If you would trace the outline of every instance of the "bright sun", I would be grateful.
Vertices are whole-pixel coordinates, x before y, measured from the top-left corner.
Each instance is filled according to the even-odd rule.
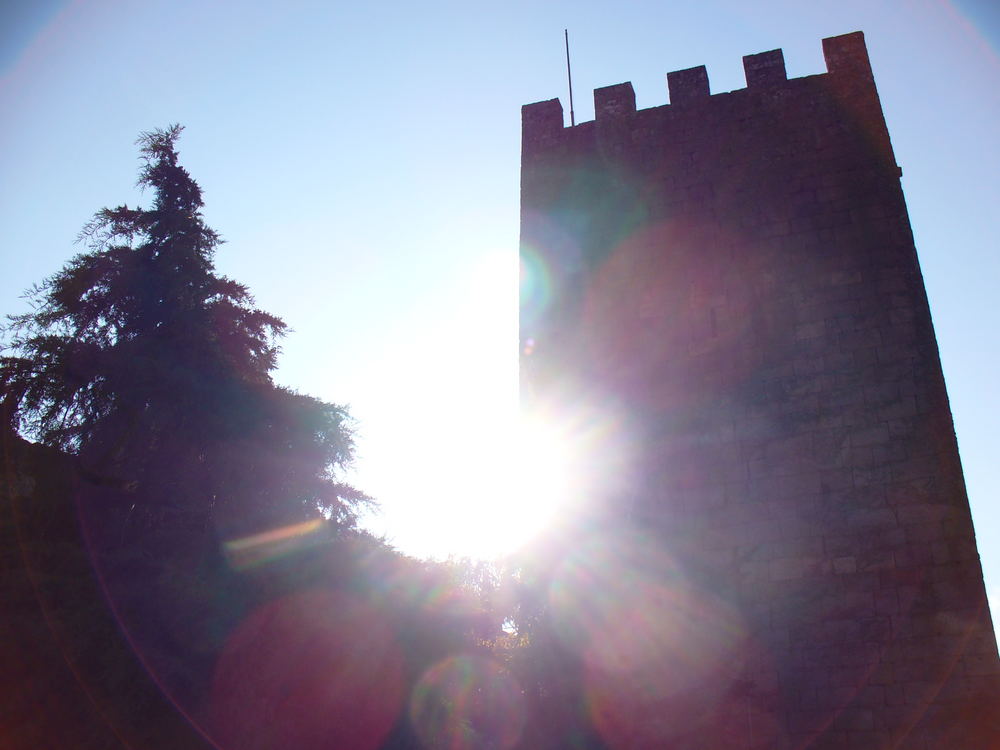
[[[482,498],[482,502],[474,511],[467,529],[478,538],[477,546],[489,556],[510,553],[529,541],[566,511],[572,498],[570,456],[567,440],[552,426],[539,419],[522,416],[515,419],[506,434],[498,436],[494,450],[504,461],[496,467],[496,482]]]
[[[420,313],[421,324],[434,331],[400,329],[412,344],[398,360],[377,362],[371,372],[380,374],[364,385],[379,397],[357,409],[366,440],[359,444],[359,470],[355,482],[380,500],[382,512],[365,524],[376,533],[382,533],[401,551],[420,557],[470,557],[487,559],[510,554],[574,507],[571,439],[552,420],[519,415],[516,354],[517,328],[516,267],[505,250],[464,277],[455,295],[433,297],[434,308]],[[441,343],[428,353],[427,340]]]
[[[425,496],[424,511],[431,510],[399,534],[398,542],[405,551],[410,543],[416,545],[415,553],[439,557],[452,556],[492,559],[514,552],[549,526],[571,507],[572,499],[569,452],[561,435],[549,425],[535,419],[521,418],[514,412],[488,421],[489,428],[452,445],[448,469]]]
[[[516,407],[502,412],[496,407],[488,416],[479,412],[480,423],[460,431],[447,445],[447,460],[436,475],[427,474],[428,464],[413,460],[399,472],[390,475],[385,490],[396,489],[395,481],[413,479],[423,470],[422,477],[404,493],[412,501],[402,507],[384,507],[385,529],[390,542],[409,554],[439,558],[451,556],[493,559],[513,553],[574,508],[574,471],[569,439],[552,425],[536,418],[518,417]]]

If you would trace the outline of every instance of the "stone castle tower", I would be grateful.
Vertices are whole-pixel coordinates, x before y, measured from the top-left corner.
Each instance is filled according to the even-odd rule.
[[[523,107],[521,244],[523,266],[539,284],[521,294],[521,362],[523,399],[532,407],[555,408],[578,401],[615,411],[631,444],[626,463],[613,464],[617,480],[594,491],[603,510],[654,530],[660,543],[703,579],[725,587],[753,627],[756,650],[727,689],[744,694],[751,735],[723,741],[702,726],[702,743],[675,747],[806,748],[999,748],[1000,667],[938,351],[896,164],[861,32],[822,40],[828,73],[788,80],[780,49],[744,57],[747,88],[712,95],[704,66],[667,74],[670,104],[639,111],[629,82],[594,90],[596,120],[565,128],[558,99]],[[643,747],[642,729],[630,741]]]

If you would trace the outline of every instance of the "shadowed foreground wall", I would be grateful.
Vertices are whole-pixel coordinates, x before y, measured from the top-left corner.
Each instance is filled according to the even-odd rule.
[[[98,581],[78,521],[76,498],[88,489],[73,467],[72,459],[52,449],[28,443],[4,429],[0,433],[0,746],[5,750],[116,750],[123,747],[147,750],[199,749],[212,747],[184,719],[143,668],[115,618]]]
[[[999,748],[1000,666],[934,333],[896,165],[861,32],[823,40],[828,73],[788,81],[780,49],[744,58],[748,88],[711,96],[704,67],[668,74],[670,105],[637,111],[631,83],[595,90],[596,121],[566,128],[558,99],[522,108],[522,263],[530,279],[521,305],[522,389],[527,407],[557,413],[579,408],[614,410],[622,424],[627,460],[612,462],[617,446],[593,453],[615,479],[594,485],[598,508],[641,524],[702,586],[726,591],[751,635],[720,689],[739,699],[718,704],[746,712],[748,730],[713,737],[712,705],[693,712],[698,696],[687,696],[685,714],[673,717],[677,747],[802,748]],[[629,743],[652,745],[654,735],[637,727]]]

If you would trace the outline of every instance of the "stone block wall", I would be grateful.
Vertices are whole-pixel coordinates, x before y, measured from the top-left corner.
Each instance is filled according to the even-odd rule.
[[[780,50],[744,57],[747,89],[712,95],[704,67],[667,74],[670,104],[637,112],[631,83],[595,90],[595,121],[566,128],[558,99],[523,107],[521,256],[526,269],[546,278],[545,293],[521,293],[522,389],[528,407],[586,401],[623,413],[632,445],[627,471],[596,502],[606,511],[649,527],[696,578],[737,603],[757,645],[745,655],[738,680],[748,714],[770,730],[733,748],[1000,748],[1000,725],[990,709],[1000,703],[1000,666],[938,352],[896,163],[861,32],[823,40],[828,73],[788,80]]]

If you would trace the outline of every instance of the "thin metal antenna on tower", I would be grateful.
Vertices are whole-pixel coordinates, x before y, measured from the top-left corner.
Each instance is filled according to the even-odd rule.
[[[568,76],[569,92],[571,127],[575,125],[575,115],[573,105],[573,97],[572,80],[570,64],[569,44],[568,39],[568,29],[564,29],[566,53],[567,71]]]

